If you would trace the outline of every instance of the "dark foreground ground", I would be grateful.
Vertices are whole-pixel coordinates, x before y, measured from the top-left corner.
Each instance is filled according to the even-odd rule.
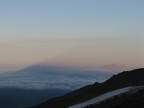
[[[107,100],[98,104],[92,105],[90,105],[84,108],[144,108],[144,90],[139,90],[138,92],[131,94],[123,94],[123,95],[119,97],[120,96],[115,96],[114,98],[110,99]]]
[[[48,99],[63,95],[69,92],[68,90],[60,90],[56,89],[48,90],[28,90],[24,89],[12,88],[0,88],[0,108],[25,108],[29,106],[32,106],[45,101]]]

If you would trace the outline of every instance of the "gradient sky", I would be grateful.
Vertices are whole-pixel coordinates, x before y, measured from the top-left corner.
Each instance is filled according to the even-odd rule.
[[[26,66],[40,62],[44,62],[50,65],[71,66],[89,66],[93,67],[95,66],[113,63],[119,64],[123,64],[127,66],[134,67],[142,67],[144,64],[144,7],[144,0],[0,0],[0,65],[19,66]]]

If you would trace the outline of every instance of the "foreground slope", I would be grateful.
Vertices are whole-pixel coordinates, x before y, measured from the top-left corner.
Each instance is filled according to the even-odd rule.
[[[144,68],[140,68],[142,69],[137,69],[130,71],[123,72],[116,75],[115,75],[108,80],[103,83],[96,83],[92,85],[87,86],[80,89],[74,91],[70,93],[63,96],[59,97],[49,100],[46,102],[38,105],[33,108],[65,108],[69,106],[75,105],[76,104],[81,103],[88,100],[103,94],[114,90],[130,86],[139,86],[144,85]]]
[[[124,94],[120,96],[115,96],[115,97],[102,102],[98,104],[89,105],[83,108],[144,108],[144,89],[142,89],[134,93],[130,94]]]
[[[92,106],[99,103],[104,102],[109,99],[113,99],[114,97],[123,95],[124,94],[129,94],[129,95],[133,94],[133,93],[138,91],[139,90],[144,89],[144,87],[142,86],[136,86],[134,87],[130,86],[132,87],[127,87],[119,89],[109,92],[106,93],[96,97],[84,102],[68,107],[71,108],[83,108],[90,105],[91,106]]]

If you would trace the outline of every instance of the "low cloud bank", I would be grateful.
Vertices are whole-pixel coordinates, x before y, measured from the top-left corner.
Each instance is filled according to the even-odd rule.
[[[73,72],[67,72],[68,74],[63,73],[59,72],[53,73],[55,72],[42,72],[42,71],[38,73],[36,72],[30,72],[32,73],[27,72],[23,71],[25,72],[18,72],[12,73],[0,74],[0,88],[15,88],[32,89],[36,89],[40,90],[49,89],[57,89],[72,90],[77,89],[84,86],[95,83],[96,82],[103,82],[112,76],[110,75],[112,74],[103,74],[91,73]]]

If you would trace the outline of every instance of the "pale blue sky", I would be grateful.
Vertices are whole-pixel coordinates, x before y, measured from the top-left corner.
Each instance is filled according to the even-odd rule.
[[[31,64],[43,61],[44,60],[56,61],[55,63],[61,62],[61,59],[67,58],[64,63],[64,65],[68,63],[74,65],[83,65],[83,62],[89,62],[84,64],[85,65],[89,64],[93,66],[100,64],[112,62],[116,62],[121,63],[128,65],[143,65],[143,57],[142,56],[144,52],[142,46],[143,46],[144,32],[143,33],[144,25],[144,6],[144,0],[0,0],[0,49],[1,53],[0,58],[1,59],[0,64]],[[79,62],[75,64],[74,60],[77,60],[79,57]],[[87,51],[91,52],[86,55]],[[116,51],[120,53],[112,53]],[[126,53],[123,52],[126,51]]]
[[[90,36],[101,35],[115,35],[115,36],[119,35],[136,36],[141,34],[141,29],[144,23],[143,18],[144,18],[143,9],[144,11],[143,4],[144,4],[143,0],[0,0],[0,30],[1,30],[0,34],[1,38],[8,39],[15,38],[34,37],[56,37],[81,36],[86,35]]]

